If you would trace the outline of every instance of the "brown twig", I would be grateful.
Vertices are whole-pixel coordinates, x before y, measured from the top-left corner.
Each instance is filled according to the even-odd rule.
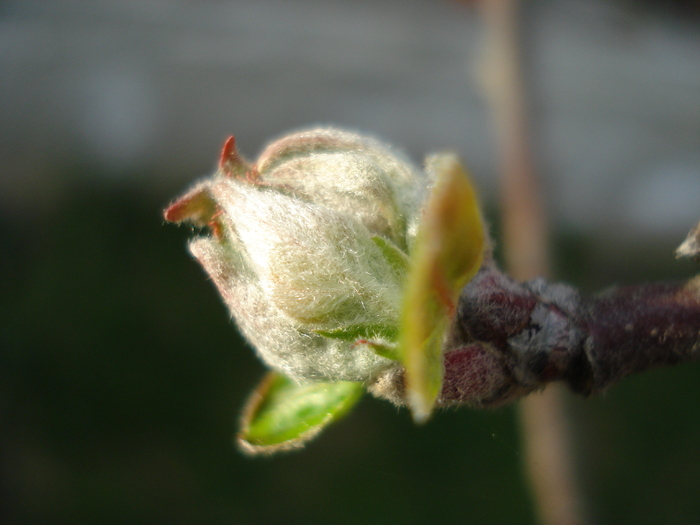
[[[444,406],[465,404],[480,407],[493,407],[522,398],[552,383],[566,384],[574,393],[586,396],[599,393],[623,378],[656,367],[700,360],[700,276],[685,282],[644,284],[610,289],[590,297],[582,296],[572,287],[539,278],[521,283],[504,274],[490,258],[460,294],[456,317],[445,350],[445,375],[439,403]],[[404,405],[400,367],[391,386],[373,387],[374,393]]]

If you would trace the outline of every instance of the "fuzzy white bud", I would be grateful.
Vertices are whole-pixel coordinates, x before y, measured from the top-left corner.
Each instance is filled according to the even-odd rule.
[[[238,155],[231,139],[224,148],[219,171],[213,177],[202,182],[166,210],[166,219],[176,222],[187,221],[210,227],[212,234],[195,239],[189,247],[215,283],[240,328],[266,363],[293,379],[366,381],[396,363],[375,351],[378,345],[393,345],[400,320],[405,267],[399,262],[406,257],[413,242],[428,181],[424,174],[387,147],[371,139],[332,129],[318,129],[290,135],[268,146],[255,165],[249,165]]]

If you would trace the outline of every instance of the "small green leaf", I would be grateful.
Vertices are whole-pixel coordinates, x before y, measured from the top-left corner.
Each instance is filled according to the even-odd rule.
[[[372,325],[356,325],[330,330],[315,330],[314,333],[333,339],[337,339],[364,345],[368,346],[378,355],[396,361],[400,360],[397,348],[398,329],[396,327],[378,324]]]
[[[373,236],[372,240],[381,250],[385,258],[397,274],[402,275],[406,274],[409,268],[410,261],[407,255],[397,246],[390,240],[380,236]]]
[[[406,372],[407,401],[417,422],[425,422],[429,417],[441,389],[443,372],[442,353],[445,333],[455,312],[457,299],[462,288],[477,272],[481,264],[485,241],[485,235],[477,200],[468,176],[455,156],[443,155],[433,158],[430,166],[437,179],[426,206],[412,254],[410,272],[407,280],[402,312],[399,349]]]
[[[342,417],[356,404],[363,392],[363,384],[352,382],[325,382],[298,384],[284,376],[275,372],[270,372],[249,398],[243,413],[241,430],[237,437],[240,447],[246,452],[252,454],[269,454],[301,448],[323,430],[326,426]]]
[[[359,339],[366,339],[370,340],[380,338],[395,342],[398,336],[398,331],[396,327],[379,324],[372,324],[370,325],[353,325],[330,330],[314,330],[314,333],[328,338],[346,341],[355,341]]]
[[[378,341],[370,340],[361,340],[357,342],[368,346],[378,355],[385,358],[396,361],[400,361],[401,357],[398,350],[398,345],[395,343],[386,343]]]

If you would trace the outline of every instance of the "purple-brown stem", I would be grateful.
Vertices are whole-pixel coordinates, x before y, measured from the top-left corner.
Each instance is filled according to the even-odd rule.
[[[610,289],[592,297],[583,297],[567,285],[549,283],[541,279],[519,283],[505,275],[493,263],[487,263],[460,296],[455,324],[445,354],[445,377],[440,401],[442,405],[463,404],[494,406],[521,397],[554,381],[563,381],[575,392],[586,396],[599,392],[628,375],[656,367],[700,359],[700,276],[685,283],[647,284]]]

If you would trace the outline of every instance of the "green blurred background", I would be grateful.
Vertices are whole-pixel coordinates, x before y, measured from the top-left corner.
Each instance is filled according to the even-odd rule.
[[[160,114],[155,135],[137,135],[150,146],[145,151],[128,140],[148,126],[137,119],[102,139],[90,123],[95,111],[70,121],[71,109],[83,107],[68,96],[70,82],[58,82],[73,56],[56,32],[112,31],[138,43],[105,53],[105,58],[149,51],[149,37],[171,31],[176,22],[207,30],[197,3],[145,3],[149,8],[103,6],[87,12],[70,2],[8,2],[0,13],[4,71],[2,97],[2,205],[0,215],[0,520],[4,523],[234,523],[238,524],[419,523],[534,524],[532,502],[522,469],[516,406],[490,411],[464,409],[441,412],[425,427],[414,427],[407,412],[368,397],[354,411],[302,452],[271,458],[246,458],[232,445],[238,412],[265,369],[238,336],[213,286],[184,249],[190,230],[163,224],[161,210],[193,180],[213,167],[220,142],[233,130],[251,156],[269,136],[311,121],[332,121],[375,130],[407,148],[416,159],[443,139],[405,130],[434,114],[444,116],[439,107],[422,108],[419,100],[392,107],[402,88],[371,67],[356,78],[331,73],[338,83],[327,85],[324,70],[305,69],[304,79],[323,77],[326,91],[309,93],[294,71],[281,76],[293,89],[275,92],[275,75],[238,75],[240,64],[210,66],[225,73],[214,82],[201,61],[168,77],[162,62],[160,75],[179,88],[183,106],[166,104],[168,92],[155,89]],[[700,522],[700,366],[688,365],[643,373],[590,400],[568,398],[574,430],[578,472],[590,514],[598,524],[692,524]],[[698,266],[674,261],[671,254],[691,224],[658,231],[629,223],[570,221],[559,203],[556,169],[549,166],[558,276],[590,292],[614,283],[689,278]],[[423,28],[419,23],[435,9],[445,24],[458,16],[473,24],[474,13],[454,5],[409,1],[413,31],[427,42],[441,39],[436,28]],[[483,186],[488,215],[498,232],[489,146],[481,153],[478,145],[461,148]],[[489,134],[466,123],[444,119],[447,146],[461,133]],[[231,109],[207,101],[208,91],[237,93]],[[638,187],[639,179],[623,181],[620,166],[609,168],[617,187]],[[264,96],[292,107],[286,112],[265,111]],[[209,2],[237,14],[250,11],[248,4]],[[372,2],[330,3],[340,9],[370,10]],[[693,161],[699,135],[692,135],[682,158]],[[464,71],[453,64],[445,70],[459,88]],[[462,58],[429,46],[430,58]],[[318,2],[297,2],[294,9],[321,8]],[[37,84],[41,67],[51,80],[47,87]],[[53,101],[41,99],[42,88],[61,95]],[[119,111],[106,120],[112,127],[123,124]],[[369,105],[359,116],[348,99]],[[251,86],[260,84],[273,91],[259,96]],[[582,3],[561,3],[577,15]],[[656,20],[646,10],[631,19]],[[386,3],[383,13],[398,9],[396,1]],[[699,128],[683,125],[680,133],[695,133]],[[592,200],[593,215],[605,206]],[[43,54],[31,62],[27,49]],[[664,125],[672,129],[678,121],[670,117]],[[217,45],[202,36],[203,48]],[[121,100],[127,113],[131,98]]]

